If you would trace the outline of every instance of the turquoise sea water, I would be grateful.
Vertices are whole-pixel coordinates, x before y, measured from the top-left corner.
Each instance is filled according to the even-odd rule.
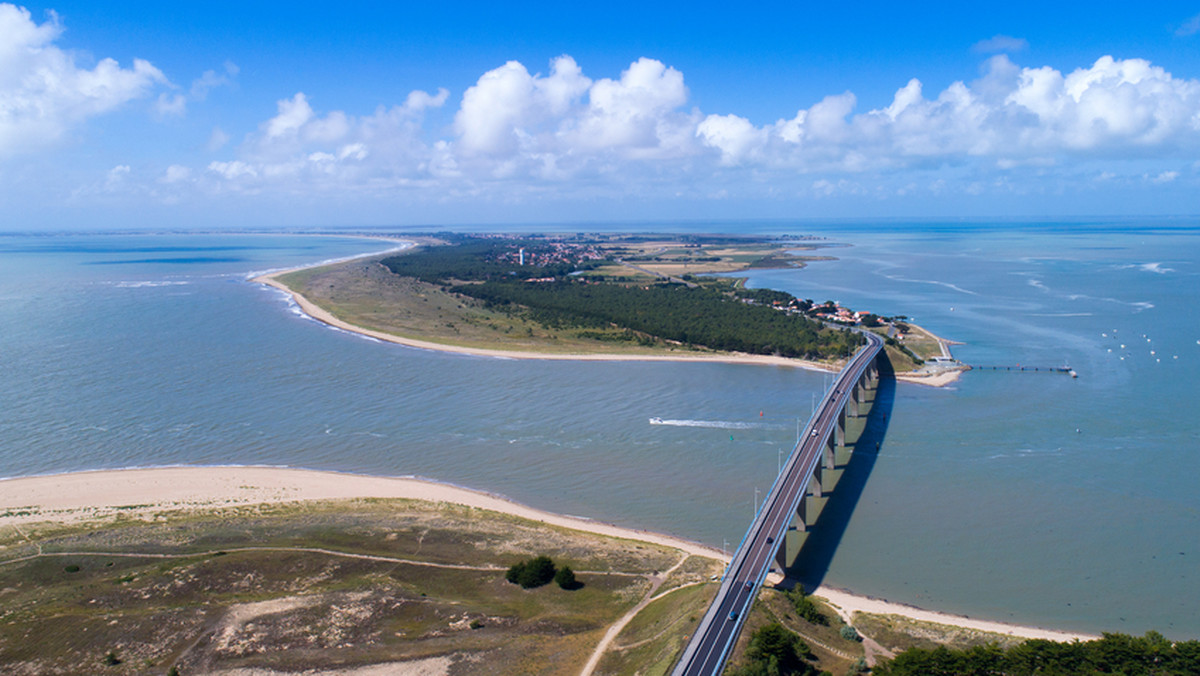
[[[775,367],[679,364],[531,362],[448,355],[385,344],[328,328],[299,315],[282,294],[246,281],[249,273],[386,249],[389,244],[361,239],[242,235],[0,236],[0,364],[0,477],[87,469],[179,464],[269,464],[391,475],[419,475],[501,493],[539,507],[682,535],[718,546],[739,541],[754,509],[755,488],[765,491],[823,383],[822,374]],[[756,271],[749,282],[885,314],[904,314],[946,338],[965,342],[954,354],[970,364],[1072,365],[1081,376],[972,372],[950,389],[898,386],[885,439],[824,581],[860,592],[969,615],[1078,630],[1161,631],[1172,637],[1200,637],[1193,599],[1200,595],[1200,425],[1196,417],[1200,353],[1199,286],[1200,230],[1179,224],[773,224],[744,225],[745,230],[819,234],[845,246],[822,251],[839,258],[800,270]],[[648,425],[651,415],[677,424]]]

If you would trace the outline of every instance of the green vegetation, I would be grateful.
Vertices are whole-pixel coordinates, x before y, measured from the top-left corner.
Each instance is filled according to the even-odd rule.
[[[509,568],[506,574],[506,579],[509,583],[518,584],[523,588],[528,589],[544,586],[556,578],[555,564],[548,556],[539,556],[531,559],[514,564]]]
[[[459,296],[482,301],[484,310],[521,318],[549,331],[569,331],[578,337],[600,341],[626,341],[648,346],[659,341],[714,350],[831,360],[849,356],[865,339],[851,331],[828,329],[804,315],[813,303],[799,301],[788,293],[764,289],[749,289],[689,276],[683,285],[663,271],[663,278],[624,283],[627,273],[646,274],[633,268],[618,267],[620,277],[605,277],[586,273],[609,269],[621,250],[617,245],[530,238],[504,238],[457,235],[450,244],[427,247],[381,260],[383,266],[399,277],[413,279]],[[697,261],[703,259],[685,247],[674,253],[663,245],[652,258]]]
[[[816,625],[829,626],[829,619],[818,608],[816,604],[804,591],[802,586],[798,584],[786,593],[786,597],[791,601],[798,616],[805,621]]]
[[[558,569],[554,576],[555,583],[561,588],[565,590],[575,590],[581,588],[582,584],[577,580],[573,570],[568,566],[565,565]]]
[[[685,646],[685,638],[692,634],[716,592],[719,584],[707,581],[711,574],[719,573],[722,564],[711,559],[693,556],[669,578],[667,584],[675,580],[694,580],[664,593],[661,586],[656,599],[634,617],[619,634],[599,664],[596,674],[647,674],[657,676],[668,674]],[[680,575],[685,568],[696,574],[691,573]]]
[[[1032,639],[1005,650],[996,645],[978,646],[963,651],[939,647],[931,649],[912,648],[901,653],[892,660],[876,667],[873,673],[883,676],[950,676],[980,674],[1001,676],[1063,676],[1114,674],[1158,676],[1180,676],[1200,674],[1200,641],[1171,642],[1156,632],[1149,632],[1143,638],[1120,634],[1104,634],[1102,638],[1094,641],[1066,643]]]
[[[797,635],[777,623],[772,623],[758,629],[752,636],[745,654],[746,661],[741,667],[727,671],[732,676],[783,676],[788,675],[805,676],[819,673],[807,660],[813,656],[807,644]]]
[[[841,624],[835,611],[819,599],[812,598],[794,590],[786,592],[766,587],[760,591],[757,599],[746,619],[745,627],[730,662],[732,673],[781,673],[828,673],[840,676],[858,673],[858,665],[865,654],[862,642],[845,639],[839,632]],[[764,671],[770,667],[770,660],[760,658],[764,653],[761,647],[752,653],[752,638],[756,632],[775,624],[793,635],[806,647],[801,665],[792,664],[793,671],[782,670],[778,672]],[[818,619],[814,621],[803,618],[797,608],[796,599],[801,599],[801,608],[813,607],[805,612]],[[778,645],[778,641],[772,641],[762,646]],[[778,630],[773,628],[767,636],[773,636]],[[751,671],[735,671],[748,667]]]
[[[506,281],[454,286],[454,292],[483,300],[496,306],[511,305],[527,308],[531,319],[547,327],[589,328],[615,326],[674,342],[699,345],[710,349],[813,359],[833,359],[848,356],[865,340],[849,330],[830,330],[804,317],[785,313],[766,305],[742,303],[738,298],[707,289],[673,284],[660,284],[638,287],[567,280],[538,284]]]
[[[670,548],[587,534],[466,507],[399,500],[360,500],[271,506],[258,505],[199,512],[150,511],[72,524],[26,524],[23,537],[6,539],[0,562],[0,673],[99,673],[210,673],[234,670],[300,673],[399,663],[413,669],[421,660],[439,660],[436,671],[470,672],[485,663],[490,674],[576,674],[609,626],[643,599],[653,576],[676,565],[681,553]],[[569,594],[551,586],[523,589],[502,580],[505,571],[534,548],[560,562],[557,570],[581,571],[588,583]],[[668,581],[705,590],[712,565],[677,569]],[[658,640],[673,659],[688,624],[665,625]],[[680,595],[679,614],[702,615],[709,594]],[[121,664],[104,666],[110,656]]]

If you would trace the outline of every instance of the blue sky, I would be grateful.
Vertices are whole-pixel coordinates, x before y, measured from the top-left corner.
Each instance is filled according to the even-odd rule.
[[[921,3],[917,10],[902,3],[715,5],[610,2],[579,9],[560,3],[466,3],[277,5],[57,2],[0,6],[0,229],[151,227],[357,226],[720,218],[987,218],[1200,213],[1200,3]]]

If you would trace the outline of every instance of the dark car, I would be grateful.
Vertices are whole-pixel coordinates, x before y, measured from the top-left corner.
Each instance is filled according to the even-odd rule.
[[[738,615],[737,611],[731,611],[728,616],[728,621],[735,621]]]

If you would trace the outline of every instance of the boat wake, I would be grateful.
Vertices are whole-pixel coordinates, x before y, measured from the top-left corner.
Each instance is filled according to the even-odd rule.
[[[648,420],[651,425],[659,425],[722,429],[784,429],[784,426],[766,423],[756,423],[725,421],[694,420],[686,419],[665,419],[653,417]]]

